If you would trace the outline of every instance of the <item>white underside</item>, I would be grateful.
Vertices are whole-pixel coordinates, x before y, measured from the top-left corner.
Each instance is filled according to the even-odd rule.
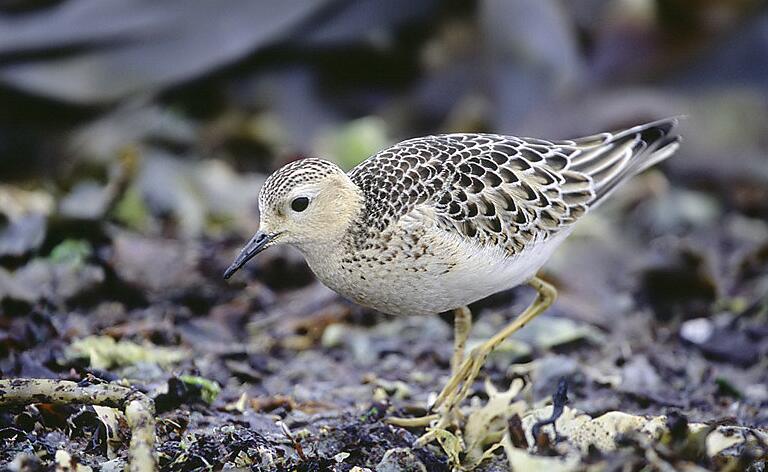
[[[479,246],[446,232],[435,231],[429,235],[429,245],[435,255],[422,257],[415,261],[411,258],[394,256],[393,260],[384,265],[375,265],[353,273],[334,269],[333,256],[326,253],[322,261],[307,256],[310,266],[322,282],[347,298],[380,311],[395,315],[417,315],[438,313],[461,307],[491,295],[517,286],[530,280],[545,263],[570,231],[565,229],[560,233],[543,241],[535,241],[519,254],[509,258],[502,249]],[[414,263],[419,270],[414,271]]]
[[[542,242],[538,242],[520,254],[509,258],[503,251],[493,248],[466,247],[468,256],[464,262],[457,266],[455,270],[435,278],[436,283],[429,293],[425,293],[418,303],[422,306],[429,306],[430,312],[442,312],[463,306],[502,291],[507,290],[527,282],[539,271],[562,241],[566,235],[557,235],[556,237]],[[416,311],[416,306],[410,306],[410,311]]]

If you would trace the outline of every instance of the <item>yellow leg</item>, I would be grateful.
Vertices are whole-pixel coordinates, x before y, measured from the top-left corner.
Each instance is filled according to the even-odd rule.
[[[433,407],[433,411],[438,411],[441,416],[436,428],[444,428],[450,424],[452,415],[451,411],[467,396],[469,389],[477,376],[488,355],[506,339],[548,308],[555,300],[557,293],[555,288],[550,284],[534,276],[528,283],[537,290],[537,297],[527,309],[511,323],[489,340],[472,350],[468,358],[464,360],[461,366],[452,376],[437,398]],[[428,433],[419,440],[423,444],[431,439],[432,435]]]
[[[466,345],[471,329],[472,323],[472,314],[468,307],[462,307],[454,310],[454,350],[451,362],[451,371],[452,377],[456,375],[463,362]],[[430,422],[439,418],[438,414],[432,414],[421,417],[410,418],[390,417],[386,421],[391,424],[403,427],[420,427],[427,426]]]
[[[451,362],[451,372],[454,376],[458,371],[463,361],[467,340],[471,331],[472,323],[472,314],[468,307],[462,307],[454,311],[454,351]]]

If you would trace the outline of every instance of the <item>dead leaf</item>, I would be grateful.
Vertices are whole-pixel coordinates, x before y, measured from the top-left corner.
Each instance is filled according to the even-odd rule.
[[[133,365],[140,362],[154,363],[163,366],[169,366],[188,357],[189,353],[181,349],[156,346],[146,343],[142,345],[126,340],[117,341],[109,336],[91,336],[74,341],[70,347],[70,355],[80,357],[85,356],[89,358],[91,367],[99,369]]]
[[[527,404],[523,401],[512,403],[513,399],[518,396],[523,389],[525,383],[520,379],[514,379],[508,390],[501,392],[495,388],[491,382],[487,380],[485,384],[488,400],[482,407],[471,412],[468,417],[463,433],[464,441],[466,445],[466,456],[464,462],[465,467],[470,470],[480,464],[486,458],[490,456],[486,453],[497,447],[507,429],[508,420],[514,415],[523,415]]]
[[[525,450],[514,447],[508,435],[505,435],[502,444],[507,457],[508,462],[512,470],[517,471],[533,471],[562,472],[569,472],[579,470],[580,466],[580,457],[572,453],[564,457],[535,456]]]

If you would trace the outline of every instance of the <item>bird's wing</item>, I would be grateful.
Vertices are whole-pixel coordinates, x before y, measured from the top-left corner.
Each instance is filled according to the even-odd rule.
[[[381,231],[420,205],[427,205],[434,210],[435,223],[439,228],[453,232],[482,245],[501,247],[510,254],[518,253],[534,240],[549,237],[570,226],[591,208],[600,203],[624,180],[671,155],[678,147],[679,139],[672,131],[678,120],[667,119],[619,131],[566,141],[555,141],[486,134],[452,134],[417,138],[402,142],[371,157],[350,172],[350,177],[363,191],[366,198],[365,225],[373,231]]]

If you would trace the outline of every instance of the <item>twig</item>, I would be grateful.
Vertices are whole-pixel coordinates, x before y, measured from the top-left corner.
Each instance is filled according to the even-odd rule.
[[[124,409],[128,424],[132,432],[128,453],[129,472],[151,472],[158,469],[154,452],[155,434],[154,402],[141,392],[122,386],[106,384],[81,386],[74,382],[69,381],[42,379],[8,379],[0,381],[0,406],[15,405],[24,405],[32,403],[73,404],[73,403],[103,406]]]
[[[301,461],[307,462],[307,458],[300,443],[296,440],[289,428],[285,423],[281,421],[277,421],[278,426],[281,428],[284,434],[291,442],[294,449],[297,453]]]

